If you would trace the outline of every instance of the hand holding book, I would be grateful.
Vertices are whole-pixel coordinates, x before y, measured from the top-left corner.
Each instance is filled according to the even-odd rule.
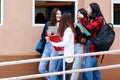
[[[53,35],[49,36],[50,43],[52,44],[57,43],[62,41],[62,39],[60,35],[58,34]],[[56,51],[63,51],[63,47],[59,47],[53,46]]]

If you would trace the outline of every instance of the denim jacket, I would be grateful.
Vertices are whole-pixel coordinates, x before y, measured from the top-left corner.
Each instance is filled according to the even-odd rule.
[[[47,33],[48,27],[50,22],[48,21],[45,25],[41,35],[42,40],[43,38],[44,40],[47,35]]]

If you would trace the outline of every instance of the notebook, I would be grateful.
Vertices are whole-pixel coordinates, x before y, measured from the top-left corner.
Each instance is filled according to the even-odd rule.
[[[57,34],[58,27],[54,26],[49,26],[48,28],[50,31],[51,32],[54,34]]]
[[[54,42],[61,42],[62,40],[61,36],[58,34],[53,35],[49,36],[49,39]],[[63,51],[64,48],[62,47],[57,47],[53,46],[56,51]]]
[[[92,35],[90,33],[82,24],[78,23],[77,22],[77,26],[78,26],[80,30],[83,29],[84,29],[84,33],[88,36]]]

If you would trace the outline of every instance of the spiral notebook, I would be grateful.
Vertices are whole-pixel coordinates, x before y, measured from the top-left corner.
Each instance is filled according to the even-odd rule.
[[[54,42],[61,42],[62,40],[61,36],[58,34],[53,35],[49,36],[49,39]],[[62,47],[57,47],[53,46],[56,51],[63,51],[64,48]]]

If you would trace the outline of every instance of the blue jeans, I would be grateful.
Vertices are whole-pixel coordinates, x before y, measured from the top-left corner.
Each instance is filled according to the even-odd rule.
[[[94,70],[96,71],[92,71],[84,72],[82,74],[82,80],[102,80],[102,78],[101,74],[99,70]],[[85,62],[84,68],[98,67],[98,60],[96,56],[87,56]],[[86,46],[86,53],[89,53],[90,51],[91,40],[88,40]]]
[[[90,51],[91,40],[89,39],[88,38],[86,45],[86,53],[89,53]]]
[[[82,76],[82,80],[102,80],[102,78],[101,74],[99,70],[97,70],[93,71],[83,72]],[[98,60],[96,56],[91,56],[93,57],[89,56],[87,57],[86,58],[86,59],[84,67],[85,68],[98,67]]]
[[[42,61],[39,63],[39,71],[41,73],[55,72],[56,71],[56,65],[57,65],[57,62],[58,60]],[[42,54],[42,58],[56,57],[55,56],[58,56],[58,52],[55,51],[52,45],[49,42],[46,42],[45,48],[43,54]],[[46,77],[47,78],[47,80],[55,80],[55,76],[48,76],[48,77]],[[49,63],[49,71],[46,68],[48,64]],[[49,62],[50,62],[50,63]]]
[[[57,70],[56,69],[57,72],[62,71],[63,71],[63,59],[60,59],[58,63]],[[57,75],[55,80],[63,80],[63,75]],[[68,70],[69,63],[65,62],[65,70]],[[70,79],[67,73],[66,75],[66,79],[64,80],[70,80]]]
[[[82,69],[81,68],[83,67],[84,59],[83,57],[76,57],[73,64],[72,70]],[[79,43],[77,43],[77,45],[76,43],[74,49],[75,51],[74,50],[75,54],[82,54],[83,52],[83,45]],[[74,72],[73,74],[72,72],[71,79],[69,80],[78,80],[79,76],[79,72]]]

